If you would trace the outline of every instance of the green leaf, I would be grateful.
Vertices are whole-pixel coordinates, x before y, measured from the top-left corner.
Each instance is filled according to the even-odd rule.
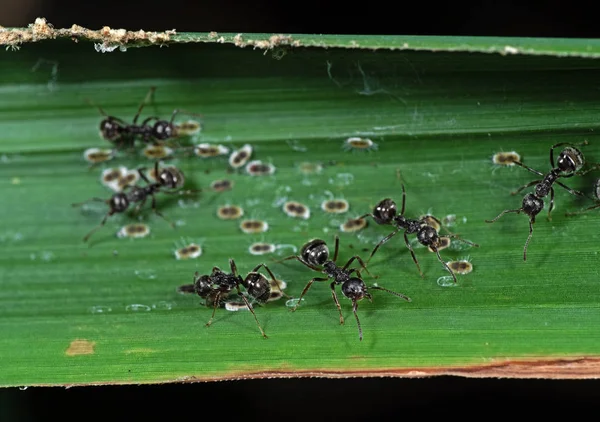
[[[26,45],[18,52],[4,52],[0,65],[0,183],[4,207],[0,207],[0,384],[5,386],[116,383],[151,383],[182,380],[277,376],[399,375],[449,373],[513,376],[583,377],[597,374],[592,359],[600,350],[595,334],[599,322],[597,210],[570,218],[563,214],[592,205],[557,188],[552,222],[543,210],[535,225],[526,263],[521,257],[528,232],[527,216],[508,214],[493,224],[484,223],[505,209],[519,208],[522,198],[509,193],[536,178],[522,168],[493,166],[491,158],[495,152],[516,150],[527,165],[544,172],[549,170],[548,150],[553,143],[590,141],[582,150],[589,162],[597,162],[598,61],[583,58],[384,50],[402,45],[403,38],[348,37],[322,38],[327,45],[340,46],[349,39],[383,50],[296,48],[267,51],[216,44],[172,44],[167,48],[143,48],[105,54],[96,53],[91,44],[56,41]],[[272,255],[250,256],[248,246],[257,241],[299,247],[311,238],[323,238],[333,250],[334,235],[341,235],[340,264],[356,253],[366,259],[376,242],[392,230],[373,223],[359,233],[339,233],[343,220],[368,213],[378,201],[389,196],[401,204],[401,183],[406,185],[406,215],[411,218],[430,212],[439,217],[457,215],[452,230],[481,247],[441,252],[444,259],[470,258],[475,270],[446,288],[437,279],[448,275],[434,255],[423,248],[414,249],[425,277],[421,278],[400,233],[381,248],[368,267],[378,278],[364,280],[410,296],[411,304],[379,290],[358,306],[365,339],[361,343],[349,300],[341,300],[346,323],[342,326],[327,283],[315,283],[296,312],[290,312],[283,299],[256,308],[256,316],[270,338],[263,340],[250,313],[218,309],[211,328],[204,327],[211,314],[197,296],[177,294],[177,286],[191,283],[195,270],[207,275],[215,265],[225,270],[232,257],[243,275],[263,261],[288,284],[286,292],[296,298],[315,273],[296,261],[274,262],[293,251],[285,246]],[[212,142],[235,148],[251,143],[255,158],[277,166],[274,176],[254,177],[230,170],[226,158],[202,159],[180,153],[171,162],[185,173],[189,187],[205,190],[196,200],[157,195],[158,209],[178,227],[173,229],[147,206],[141,215],[152,231],[146,239],[121,239],[114,236],[122,225],[136,221],[132,216],[115,216],[85,244],[81,238],[101,221],[107,209],[100,204],[75,209],[71,204],[93,197],[108,198],[112,193],[98,182],[102,168],[153,166],[137,153],[120,152],[115,159],[91,170],[81,156],[86,148],[110,146],[97,135],[100,115],[93,103],[112,115],[130,121],[151,85],[158,89],[142,116],[170,116],[175,108],[203,114],[203,133],[194,142]],[[216,208],[228,204],[243,206],[246,217],[267,220],[270,230],[257,236],[241,233],[238,220],[218,220]],[[597,51],[591,40],[536,40],[546,54],[568,56]],[[280,208],[284,197],[307,204],[312,212],[308,220],[288,218]],[[335,216],[320,210],[321,201],[330,197],[347,199],[350,212]],[[195,260],[175,260],[174,249],[191,241],[202,245],[203,254]],[[355,136],[369,138],[379,146],[373,151],[343,150],[345,139]],[[464,50],[464,39],[420,39],[431,49]],[[469,40],[480,51],[497,51],[497,46],[518,44],[519,39]],[[570,186],[590,193],[595,174],[565,180]],[[220,193],[211,191],[210,182],[219,179],[234,180],[234,189]],[[323,166],[319,174],[302,174],[301,165],[307,162]],[[194,35],[183,34],[179,40],[197,41]]]

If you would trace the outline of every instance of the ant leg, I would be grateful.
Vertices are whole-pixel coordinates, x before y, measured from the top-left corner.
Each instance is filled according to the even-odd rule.
[[[247,299],[241,292],[238,285],[237,287],[238,291],[238,295],[242,298],[245,304],[252,314],[263,337],[263,338],[267,339],[268,338],[260,324],[253,308],[249,301]]]
[[[402,204],[401,211],[399,215],[404,215],[405,209],[406,196],[405,187],[403,183],[402,186]]]
[[[367,267],[364,261],[358,255],[354,255],[356,256],[351,257],[345,265],[344,264],[343,270],[347,270],[347,269],[354,260],[358,260],[358,261],[361,266],[371,277],[376,278],[378,277],[372,275],[367,268]]]
[[[333,259],[334,264],[337,260],[339,249],[339,237],[337,234],[335,237],[335,246],[333,258]]]
[[[194,113],[179,109],[175,109],[173,112],[169,123],[172,125],[176,115],[180,113],[191,116],[199,117],[201,118],[204,116],[203,115],[196,113]]]
[[[146,203],[147,197],[144,197],[144,198],[135,208],[133,212],[134,215],[140,214],[139,213],[144,204]]]
[[[379,248],[379,247],[385,243],[398,233],[400,230],[400,228],[397,228],[396,230],[381,240],[376,246],[371,253],[368,259],[367,258],[367,263],[369,263],[371,258],[372,258]]]
[[[521,186],[518,190],[511,192],[511,195],[516,195],[521,192],[525,189],[531,186],[538,184],[542,180],[536,180],[534,181],[528,183],[528,184]]]
[[[432,248],[436,254],[438,259],[442,264],[444,267],[452,276],[455,284],[457,283],[456,275],[455,274],[441,257],[441,256],[438,249],[436,248]]]
[[[552,211],[554,207],[554,190],[551,186],[550,191],[551,197],[548,212],[548,221],[552,221],[551,214]]]
[[[156,87],[152,86],[146,96],[140,105],[136,114],[133,120],[133,124],[135,125],[144,107],[151,99],[156,89]]]
[[[269,274],[273,283],[271,284],[275,284],[280,293],[284,296],[288,298],[292,297],[283,292],[282,288],[281,290],[281,285],[272,272],[267,266],[266,264],[262,263],[255,267],[252,271],[253,272],[257,272],[261,267],[265,269]]]
[[[464,243],[465,243],[474,247],[479,247],[479,245],[475,243],[462,238],[457,234],[449,234],[444,237],[452,238]]]
[[[509,213],[516,213],[518,214],[524,210],[521,208],[519,209],[509,210],[505,210],[501,212],[498,216],[491,220],[485,220],[486,223],[493,223],[503,216],[504,214]]]
[[[104,199],[96,197],[92,197],[94,198],[86,199],[88,200],[82,202],[70,204],[74,207],[81,206],[91,201],[102,202],[106,202],[104,203],[108,202]]]
[[[94,233],[103,226],[104,226],[109,216],[110,216],[113,214],[110,210],[104,217],[100,224],[90,231],[83,239],[84,242],[88,242],[87,241],[91,236]]]
[[[359,340],[362,341],[363,337],[362,329],[361,326],[359,318],[357,313],[358,303],[355,298],[353,301],[353,312],[356,319],[359,333]]]
[[[421,276],[422,277],[424,277],[424,275],[421,270],[417,259],[413,249],[409,242],[408,237],[406,233],[404,233],[404,236],[405,244],[409,250],[411,254],[413,260],[416,265]]]
[[[571,194],[577,196],[586,196],[585,194],[579,191],[573,189],[569,187],[558,181],[557,181],[554,183],[560,186]]]
[[[526,241],[524,248],[524,261],[526,261],[526,256],[528,245],[529,244],[532,237],[533,229],[533,225],[535,222],[535,217],[534,217],[530,219],[529,224],[530,232],[529,230],[529,235]]]
[[[568,216],[571,216],[580,214],[600,207],[600,204],[596,204],[596,205],[591,206],[580,211],[567,213],[564,215]]]
[[[235,276],[237,277],[238,276],[238,272],[237,267],[235,263],[234,259],[230,259],[229,261],[231,273]],[[213,267],[213,273],[215,269]]]
[[[381,290],[387,292],[391,294],[399,297],[403,299],[408,302],[412,302],[411,298],[406,296],[403,294],[396,292],[390,290],[382,287],[376,286],[372,286],[368,289]]]
[[[315,277],[309,281],[303,290],[299,298],[298,299],[298,303],[290,310],[293,312],[296,310],[300,303],[303,297],[309,289],[313,283],[313,282],[318,281],[327,281],[328,279],[329,278]]]
[[[339,301],[337,295],[335,291],[335,281],[333,281],[330,285],[331,290],[333,299],[339,312],[340,321],[340,325],[344,325],[344,319]]]
[[[182,285],[177,288],[177,291],[180,293],[186,293],[186,294],[190,293],[191,294],[196,293],[195,286],[194,284],[185,284],[187,285]]]
[[[161,213],[156,209],[156,199],[154,195],[152,195],[152,209],[154,213],[161,217],[173,228],[175,228],[175,224],[168,219]]]
[[[276,261],[276,263],[280,263],[287,260],[295,259],[307,267],[310,268],[315,271],[319,272],[323,271],[321,269],[305,261],[299,256],[295,255],[291,255],[278,261]]]
[[[221,292],[218,292],[215,297],[214,301],[213,312],[211,317],[209,320],[205,325],[206,327],[210,327],[214,318],[216,311],[217,308],[220,302],[221,296]]]

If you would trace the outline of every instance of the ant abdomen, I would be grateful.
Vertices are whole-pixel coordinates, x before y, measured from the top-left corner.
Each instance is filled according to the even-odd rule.
[[[557,160],[557,167],[561,172],[570,173],[574,173],[578,171],[582,168],[584,164],[584,160],[583,155],[579,149],[572,147],[565,147],[561,152]]]
[[[305,261],[313,265],[322,266],[329,258],[329,252],[328,248],[326,244],[323,240],[319,239],[314,239],[306,244],[302,249],[301,254],[301,258]]]
[[[269,281],[262,274],[254,272],[250,272],[247,276],[243,281],[242,284],[247,291],[249,295],[253,297],[260,303],[265,303],[270,298],[271,292],[271,286]]]

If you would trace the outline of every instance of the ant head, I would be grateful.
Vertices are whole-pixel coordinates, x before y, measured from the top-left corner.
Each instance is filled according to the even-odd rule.
[[[158,175],[158,183],[163,186],[169,189],[176,189],[181,187],[184,185],[185,179],[183,173],[178,169],[174,167],[167,167],[162,169],[161,169]]]
[[[366,297],[371,301],[371,296],[368,292],[367,287],[362,279],[357,277],[353,277],[343,283],[341,289],[344,296],[350,299],[354,302],[359,301]]]
[[[103,139],[113,142],[119,139],[121,135],[121,130],[122,128],[120,124],[114,120],[110,118],[105,118],[107,119],[102,120],[100,124],[100,134]]]
[[[127,195],[124,193],[116,193],[110,198],[109,203],[110,209],[112,213],[118,213],[123,212],[127,209],[129,205],[129,201]]]
[[[158,120],[154,125],[152,131],[154,138],[161,140],[165,140],[171,138],[175,135],[175,130],[174,126],[167,121],[163,120]]]
[[[329,259],[329,250],[324,240],[318,239],[314,239],[303,246],[301,251],[301,255],[302,259],[310,264],[314,265],[321,266]]]
[[[397,207],[394,201],[390,198],[386,198],[377,204],[372,213],[373,217],[378,224],[390,224],[394,218],[397,214]]]
[[[270,298],[271,288],[270,282],[262,274],[255,272],[250,272],[243,281],[242,284],[247,291],[249,295],[255,298],[258,302],[263,303],[267,301]]]
[[[420,243],[426,246],[430,246],[437,247],[440,241],[440,238],[437,231],[432,227],[428,225],[423,225],[417,233],[417,238]]]
[[[532,219],[543,210],[544,204],[543,200],[530,193],[523,198],[522,207],[523,212],[532,218]]]
[[[205,297],[213,290],[212,286],[212,282],[210,276],[206,275],[200,275],[199,276],[197,272],[194,281],[194,288],[196,293],[201,297]]]
[[[557,160],[557,166],[560,171],[568,174],[573,173],[579,170],[583,167],[584,161],[583,155],[579,149],[572,147],[565,147],[561,152]]]
[[[594,194],[597,199],[600,200],[600,178],[598,179],[597,179],[594,185]]]

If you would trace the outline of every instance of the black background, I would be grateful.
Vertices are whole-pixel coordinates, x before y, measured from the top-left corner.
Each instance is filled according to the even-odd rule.
[[[535,410],[536,414],[563,411],[573,415],[596,408],[595,403],[600,397],[600,383],[594,380],[571,381],[469,379],[454,377],[438,377],[427,379],[392,379],[386,378],[337,380],[315,379],[230,381],[226,382],[143,386],[106,386],[102,387],[6,389],[0,390],[0,421],[27,420],[85,420],[92,416],[106,420],[121,420],[128,416],[172,421],[184,418],[198,420],[342,420],[421,419],[431,415],[444,417],[472,415],[484,420],[499,414],[520,416],[524,408]],[[535,4],[514,1],[446,2],[436,5],[432,2],[394,2],[389,7],[378,1],[350,3],[303,1],[256,2],[198,1],[169,2],[150,0],[144,2],[52,0],[1,0],[0,26],[25,26],[39,16],[43,16],[56,27],[68,27],[75,23],[93,29],[106,25],[115,28],[158,30],[237,32],[383,34],[410,35],[469,35],[492,36],[577,37],[600,37],[600,23],[596,14],[574,2],[546,1]]]

